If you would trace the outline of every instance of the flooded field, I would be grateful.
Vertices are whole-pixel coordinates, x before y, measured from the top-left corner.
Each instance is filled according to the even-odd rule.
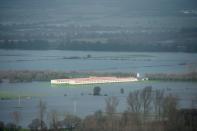
[[[8,93],[18,96],[28,96],[21,99],[20,104],[21,108],[17,108],[18,104],[18,99],[10,100],[0,100],[0,118],[7,122],[11,121],[12,117],[10,116],[10,112],[17,111],[21,111],[23,119],[21,123],[26,126],[32,119],[36,118],[37,110],[37,106],[40,98],[47,102],[47,112],[55,109],[61,113],[68,113],[75,114],[83,118],[84,117],[90,114],[92,114],[96,111],[100,110],[105,111],[105,99],[109,96],[115,96],[119,99],[118,112],[121,112],[127,109],[127,105],[126,100],[129,93],[130,92],[141,89],[147,86],[152,86],[153,90],[158,89],[164,89],[166,94],[173,94],[179,98],[179,108],[189,108],[193,106],[197,106],[197,105],[192,105],[192,100],[196,97],[197,91],[197,83],[187,82],[155,82],[145,81],[147,82],[142,82],[111,84],[102,84],[97,86],[101,87],[101,96],[92,96],[93,90],[94,85],[84,86],[70,86],[72,87],[64,86],[53,86],[48,82],[19,83],[14,84],[6,83],[0,84],[0,88],[1,92]],[[120,94],[120,90],[122,87],[124,90],[124,94]],[[74,103],[77,103],[75,108]]]
[[[90,71],[105,72],[139,72],[140,74],[147,73],[170,72],[168,73],[184,72],[188,72],[197,67],[197,53],[150,53],[146,52],[142,53],[116,52],[95,52],[85,51],[87,52],[79,51],[59,51],[55,50],[45,51],[30,51],[8,50],[0,50],[0,70],[42,70],[65,71],[79,71],[86,72]]]
[[[111,84],[105,84],[85,86],[52,86],[49,80],[45,82],[13,83],[4,82],[0,84],[0,96],[9,96],[11,99],[0,100],[0,120],[7,122],[5,123],[12,121],[10,113],[14,111],[19,111],[22,115],[21,125],[25,127],[30,123],[32,119],[36,118],[37,110],[37,106],[40,99],[46,101],[47,105],[47,112],[56,109],[61,114],[67,112],[82,117],[82,118],[99,110],[105,111],[105,99],[109,96],[115,96],[119,99],[118,112],[122,112],[127,109],[127,104],[126,102],[129,92],[141,89],[148,86],[152,86],[153,90],[158,89],[164,89],[166,95],[170,93],[179,98],[179,108],[191,108],[192,106],[196,106],[193,102],[197,94],[197,82],[180,82],[151,81]],[[73,71],[86,72],[90,71],[101,72],[138,72],[143,76],[144,73],[178,73],[191,71],[197,67],[197,54],[179,53],[135,53],[121,52],[117,53],[111,52],[92,52],[70,51],[58,51],[54,50],[50,51],[34,51],[2,50],[0,52],[0,70],[42,70],[65,71]],[[101,96],[92,96],[94,86],[98,86],[101,87]],[[121,88],[124,88],[124,93],[120,93]],[[16,108],[20,105],[22,108]],[[19,96],[20,98],[20,104],[19,102]]]

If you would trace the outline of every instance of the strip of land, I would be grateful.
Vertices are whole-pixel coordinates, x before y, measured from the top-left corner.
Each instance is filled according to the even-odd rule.
[[[5,71],[0,71],[0,81],[2,82],[7,81],[11,83],[24,82],[41,81],[50,81],[53,79],[58,79],[81,78],[85,78],[93,76],[102,77],[107,77],[111,76],[118,77],[136,77],[136,73],[127,73],[117,72],[109,73],[89,72],[80,72],[74,71],[68,72],[58,71],[42,71],[18,70],[9,70]]]
[[[128,77],[136,77],[137,75],[137,73],[133,73],[115,72],[91,72],[86,72],[72,71],[68,72],[60,71],[41,71],[35,70],[37,71],[27,70],[1,70],[0,73],[0,82],[5,82],[14,83],[23,82],[42,81],[50,81],[54,79],[64,79],[79,78],[98,77],[119,77],[117,78],[123,77],[121,78]],[[145,74],[143,79],[145,78],[149,80],[153,80],[174,81],[197,81],[197,72],[195,71],[191,71],[193,72],[179,73],[153,73]]]
[[[150,80],[156,80],[171,81],[197,81],[197,72],[195,71],[191,71],[193,72],[179,73],[154,73],[156,74],[152,73],[146,74],[145,77],[146,77]]]

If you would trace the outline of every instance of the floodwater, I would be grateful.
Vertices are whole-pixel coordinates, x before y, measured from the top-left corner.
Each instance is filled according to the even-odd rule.
[[[30,51],[8,50],[0,50],[0,70],[25,70],[23,69],[30,70],[43,70],[66,71],[88,71],[111,72],[138,72],[142,74],[144,73],[167,72],[173,73],[174,72],[184,72],[191,71],[192,69],[197,67],[197,53],[150,53],[146,52],[142,53],[118,52],[101,52],[85,51],[87,52],[79,51],[59,51],[55,50],[43,51]],[[86,58],[88,54],[92,56],[90,58]]]
[[[93,113],[98,110],[105,111],[105,100],[107,96],[115,96],[119,99],[118,112],[121,112],[127,109],[126,99],[129,92],[143,88],[147,86],[152,86],[154,90],[157,89],[164,89],[166,94],[173,94],[179,98],[179,108],[191,108],[193,106],[193,100],[197,95],[197,82],[164,82],[159,81],[155,82],[151,81],[111,84],[100,84],[102,96],[92,96],[93,89],[94,85],[86,86],[52,86],[49,81],[47,82],[15,83],[0,83],[0,92],[13,94],[19,96],[28,96],[20,100],[20,105],[23,108],[16,108],[19,103],[18,99],[10,100],[0,100],[0,121],[12,122],[11,112],[18,111],[22,113],[22,118],[20,125],[27,127],[31,120],[37,117],[37,106],[40,99],[47,102],[47,112],[46,114],[52,110],[57,110],[61,115],[66,112],[74,114],[83,118],[88,115]],[[0,70],[42,70],[65,71],[79,71],[116,72],[120,71],[123,72],[138,72],[143,75],[145,73],[170,72],[168,73],[187,72],[196,69],[197,65],[197,54],[193,53],[150,53],[146,52],[142,53],[116,52],[93,52],[71,51],[58,51],[54,50],[46,51],[30,51],[8,50],[0,50]],[[119,93],[122,87],[124,90],[124,94]],[[92,55],[88,59],[87,55]]]

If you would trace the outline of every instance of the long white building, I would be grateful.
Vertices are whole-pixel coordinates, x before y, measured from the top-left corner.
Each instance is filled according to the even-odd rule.
[[[126,82],[131,82],[138,81],[138,79],[134,77],[119,77],[121,78],[117,77],[89,77],[87,78],[79,78],[63,79],[59,79],[51,80],[51,84],[64,84],[77,85],[90,84],[105,83],[111,83]]]

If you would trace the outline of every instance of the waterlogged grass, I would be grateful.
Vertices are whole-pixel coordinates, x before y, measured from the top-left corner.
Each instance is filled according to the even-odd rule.
[[[93,57],[90,59],[104,60],[131,60],[139,58],[142,59],[147,60],[148,58],[148,60],[153,57],[154,57],[156,56],[145,54],[134,54],[130,55],[125,55],[111,56],[107,56],[97,57]]]
[[[93,88],[97,86],[101,86],[105,84],[111,84],[109,83],[102,83],[104,84],[100,83],[98,84],[90,84],[76,85],[62,84],[51,84],[51,87],[58,88]]]
[[[0,99],[16,99],[17,96],[12,93],[4,92],[0,92]]]
[[[21,99],[31,99],[33,97],[42,97],[47,95],[45,94],[39,94],[35,93],[37,94],[29,93],[23,93],[15,92],[1,91],[0,94],[0,99],[2,100],[17,99],[19,98],[19,95]]]
[[[132,82],[124,82],[112,83],[114,82],[110,83],[101,83],[87,84],[81,84],[77,85],[76,83],[76,85],[62,84],[51,84],[51,87],[58,88],[66,88],[64,87],[69,88],[93,88],[97,86],[102,87],[104,85],[110,85],[121,84],[125,84],[132,83],[130,84],[140,82],[146,82],[144,81],[134,81]]]
[[[130,55],[126,55],[121,57],[134,58],[138,58],[141,57],[139,58],[144,57],[156,57],[156,56],[145,54],[134,54]]]

